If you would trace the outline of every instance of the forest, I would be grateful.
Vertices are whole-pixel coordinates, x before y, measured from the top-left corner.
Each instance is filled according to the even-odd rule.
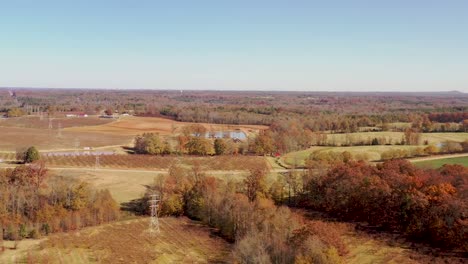
[[[12,169],[1,169],[0,174],[0,239],[13,240],[17,241],[25,238],[37,238],[50,233],[77,230],[83,227],[97,225],[119,219],[119,206],[107,190],[96,190],[86,183],[69,178],[59,177],[48,177],[49,173],[43,162],[37,162],[32,164],[22,165]]]
[[[311,163],[309,170],[302,173],[292,172],[270,184],[266,181],[267,169],[260,167],[251,169],[249,175],[241,182],[220,180],[206,175],[197,165],[191,169],[185,169],[179,166],[171,166],[168,175],[159,175],[144,197],[128,204],[130,209],[142,214],[147,214],[148,195],[155,192],[161,194],[160,216],[186,216],[199,220],[218,229],[221,236],[236,242],[234,253],[242,262],[253,260],[263,263],[309,263],[309,261],[320,263],[339,263],[341,256],[346,254],[347,250],[339,234],[340,228],[332,223],[317,221],[305,225],[288,207],[320,211],[341,220],[365,223],[385,231],[402,233],[410,240],[418,242],[428,243],[435,247],[468,251],[468,226],[466,212],[468,204],[468,168],[458,165],[447,165],[439,170],[420,169],[406,161],[396,160],[385,162],[375,167],[364,162],[342,159],[325,164],[321,162]],[[329,169],[321,170],[316,168],[325,166]]]

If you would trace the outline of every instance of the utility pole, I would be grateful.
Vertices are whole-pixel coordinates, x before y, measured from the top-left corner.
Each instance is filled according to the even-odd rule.
[[[150,219],[150,225],[149,230],[151,235],[153,236],[160,233],[159,223],[158,216],[158,207],[160,200],[160,196],[157,194],[153,194],[149,195],[150,199],[148,202],[149,202],[149,206],[151,214]]]
[[[61,138],[62,136],[62,125],[59,121],[58,126],[58,137]]]
[[[78,138],[75,138],[74,142],[75,152],[78,152],[78,149],[80,145],[80,142]]]
[[[98,155],[96,155],[95,168],[96,171],[100,166],[100,156]]]

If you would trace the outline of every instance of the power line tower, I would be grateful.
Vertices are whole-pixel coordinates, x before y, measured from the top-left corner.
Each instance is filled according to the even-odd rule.
[[[50,129],[54,128],[53,127],[52,121],[53,119],[49,117],[49,123],[48,128]]]
[[[58,126],[58,137],[61,138],[62,136],[62,125],[59,121]]]
[[[95,170],[97,170],[100,166],[100,156],[98,155],[96,155],[95,166]]]
[[[160,233],[159,223],[158,216],[158,207],[160,200],[160,196],[157,194],[152,194],[150,195],[149,196],[149,206],[151,214],[150,218],[150,222],[149,231],[152,236]]]
[[[80,142],[78,138],[75,138],[74,142],[75,152],[78,152],[80,144]]]

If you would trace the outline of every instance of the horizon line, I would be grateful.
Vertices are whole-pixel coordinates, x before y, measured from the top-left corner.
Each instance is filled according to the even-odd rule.
[[[206,88],[202,89],[190,88],[185,89],[157,88],[127,88],[95,87],[43,87],[9,86],[0,86],[0,89],[52,89],[75,90],[120,90],[124,91],[128,90],[143,91],[141,90],[154,91],[191,91],[189,92],[198,91],[206,91],[229,92],[313,92],[336,93],[405,93],[409,94],[418,93],[444,93],[463,94],[467,94],[467,92],[458,90],[449,90],[427,91],[398,91],[384,90],[380,91],[370,90],[308,90],[291,90],[273,89],[269,90],[265,89],[252,89],[212,89]]]

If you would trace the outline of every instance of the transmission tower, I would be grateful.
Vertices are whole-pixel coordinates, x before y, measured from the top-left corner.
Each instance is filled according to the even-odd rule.
[[[78,138],[75,138],[74,142],[75,152],[79,152],[78,151],[80,145],[80,142]]]
[[[59,138],[62,137],[62,125],[59,121],[58,126],[58,136]]]
[[[157,194],[151,194],[149,197],[149,206],[151,214],[150,218],[150,222],[149,231],[151,235],[154,235],[160,233],[159,223],[158,216],[158,206],[160,199],[159,195]]]
[[[53,119],[49,117],[49,123],[48,128],[50,129],[54,128],[53,127],[52,121]]]
[[[95,168],[95,170],[99,168],[100,166],[100,156],[98,155],[96,155]]]

